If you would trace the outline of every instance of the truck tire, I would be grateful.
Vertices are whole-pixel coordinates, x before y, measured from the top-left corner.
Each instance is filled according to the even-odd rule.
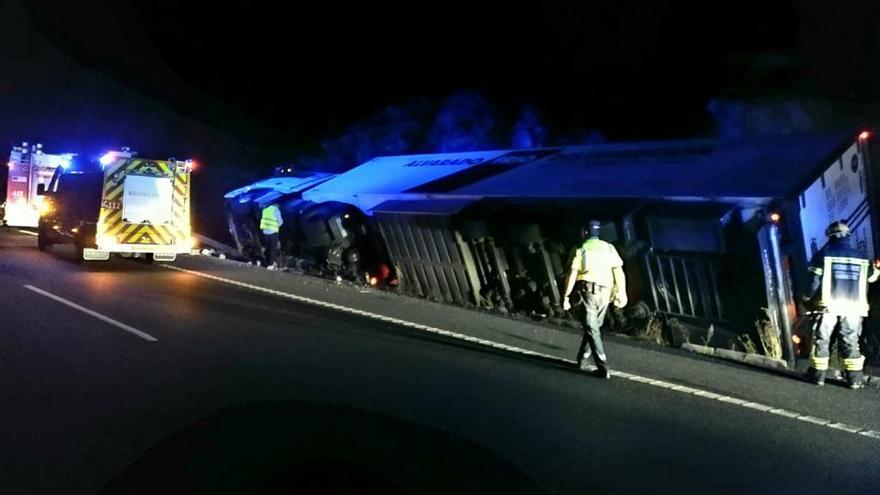
[[[82,240],[78,238],[74,238],[74,254],[75,258],[74,262],[77,264],[82,264],[84,261],[84,244]]]
[[[48,235],[41,227],[38,231],[38,237],[37,242],[39,250],[44,252],[52,246],[52,242],[48,239]]]

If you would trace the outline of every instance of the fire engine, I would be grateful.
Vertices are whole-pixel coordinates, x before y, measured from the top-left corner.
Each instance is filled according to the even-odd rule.
[[[78,260],[107,260],[113,253],[137,257],[145,257],[151,261],[174,261],[177,255],[189,253],[193,247],[190,217],[190,177],[193,166],[192,160],[158,160],[135,157],[129,150],[107,152],[98,160],[77,159],[73,165],[58,168],[48,184],[38,186],[38,194],[45,197],[38,229],[38,247],[43,251],[55,244],[73,244],[76,248]]]
[[[68,167],[74,155],[70,153],[58,154],[48,154],[43,152],[42,144],[29,145],[26,141],[20,146],[16,146],[12,149],[8,163],[7,193],[3,220],[6,225],[16,227],[29,227],[34,228],[38,226],[39,214],[43,198],[36,193],[40,184],[47,185],[58,167]]]

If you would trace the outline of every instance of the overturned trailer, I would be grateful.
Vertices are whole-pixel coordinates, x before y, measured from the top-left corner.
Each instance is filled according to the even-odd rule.
[[[784,353],[792,360],[791,330],[797,314],[795,294],[805,288],[805,263],[826,242],[822,231],[832,220],[843,219],[851,224],[858,248],[871,258],[875,251],[867,134],[846,133],[774,137],[736,142],[693,140],[376,158],[339,176],[325,177],[296,193],[296,198],[313,208],[336,204],[335,210],[358,215],[359,232],[377,246],[370,255],[388,263],[403,292],[444,302],[545,316],[560,312],[561,288],[584,221],[595,217],[606,223],[605,239],[617,245],[626,262],[630,300],[643,300],[664,313],[738,328],[751,327],[761,307],[768,308],[772,321],[784,336]],[[374,261],[360,268],[382,264]]]

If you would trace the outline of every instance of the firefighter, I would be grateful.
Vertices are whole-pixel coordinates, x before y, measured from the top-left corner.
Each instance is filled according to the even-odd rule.
[[[586,238],[582,245],[576,250],[571,266],[571,270],[566,282],[566,288],[563,300],[563,310],[572,310],[584,329],[584,336],[576,358],[579,369],[585,369],[589,359],[592,355],[599,376],[608,379],[610,374],[600,332],[609,304],[613,303],[617,307],[622,308],[627,304],[626,287],[622,260],[614,246],[599,239],[601,224],[597,221],[590,221],[583,233]]]
[[[264,235],[265,243],[265,260],[267,269],[274,270],[277,268],[276,261],[279,239],[279,232],[282,225],[283,221],[279,207],[275,204],[270,204],[263,209],[261,214],[260,229]]]
[[[825,247],[815,254],[808,268],[812,275],[811,285],[804,301],[818,308],[819,318],[814,327],[814,340],[807,380],[817,385],[823,385],[829,365],[831,339],[835,330],[839,330],[840,350],[844,360],[845,374],[849,388],[856,389],[865,387],[866,378],[863,372],[864,358],[858,350],[863,318],[868,315],[867,284],[876,281],[880,273],[863,254],[852,247],[850,240],[850,229],[844,221],[836,221],[829,225],[825,232],[828,242]]]

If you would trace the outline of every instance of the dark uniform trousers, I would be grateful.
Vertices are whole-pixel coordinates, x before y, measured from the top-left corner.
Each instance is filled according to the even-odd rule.
[[[830,345],[832,336],[835,329],[839,327],[840,347],[841,356],[845,359],[856,359],[861,357],[859,346],[859,340],[862,328],[862,316],[840,316],[829,314],[823,314],[815,331],[814,356],[820,358],[828,358],[830,354]]]
[[[276,262],[278,251],[279,235],[278,233],[266,234],[264,233],[265,242],[266,242],[265,250],[265,254],[266,266],[271,266]]]
[[[597,366],[601,368],[605,367],[607,360],[600,332],[610,303],[611,295],[611,288],[597,285],[591,282],[577,281],[570,297],[570,302],[577,318],[584,330],[584,336],[578,354],[578,364],[582,365],[592,356]]]

